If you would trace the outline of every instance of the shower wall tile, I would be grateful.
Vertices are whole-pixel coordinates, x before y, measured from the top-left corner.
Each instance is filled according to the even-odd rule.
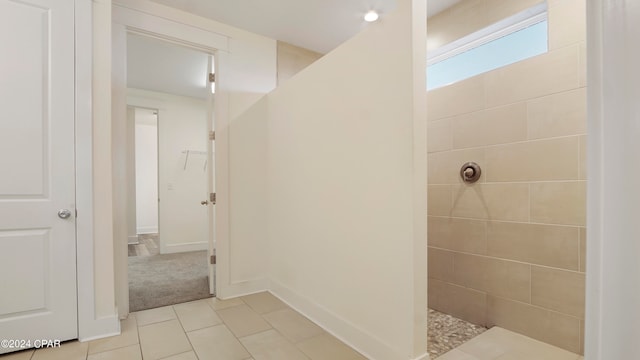
[[[452,128],[450,119],[445,119],[437,121],[429,122],[428,121],[427,130],[428,137],[427,141],[428,151],[429,153],[434,152],[450,150],[452,149]]]
[[[563,224],[581,226],[585,226],[586,210],[586,181],[573,181],[571,182],[559,182],[537,183],[531,184],[531,222],[554,224]]]
[[[587,179],[587,159],[586,161],[587,153],[587,136],[585,135],[580,137],[580,172],[579,177],[582,181]]]
[[[454,272],[453,276],[455,284],[477,290],[486,292],[490,294],[524,302],[530,302],[530,289],[531,285],[530,280],[530,265],[517,262],[461,253],[454,253]]]
[[[585,274],[576,272],[544,267],[532,266],[531,279],[531,303],[535,305],[567,314],[583,319],[584,315]]]
[[[488,24],[492,24],[510,16],[516,14],[537,4],[543,3],[545,0],[521,0],[517,1],[509,0],[485,0],[485,10],[487,14],[487,18]]]
[[[526,103],[521,102],[513,104],[467,114],[458,116],[452,119],[453,127],[453,149],[461,149],[488,145],[501,144],[526,140],[527,138],[527,108]]]
[[[523,183],[494,183],[490,184],[458,185],[454,187],[452,215],[456,217],[478,219],[512,221],[529,221],[529,209],[527,205],[529,200],[529,184]]]
[[[548,9],[555,8],[555,7],[572,0],[546,0]]]
[[[529,139],[538,139],[563,136],[586,134],[586,88],[580,88],[578,89],[551,95],[527,101],[528,133]]]
[[[578,46],[576,45],[552,51],[484,74],[486,81],[486,107],[493,107],[525,100],[573,89],[579,87],[578,65]]]
[[[585,331],[585,322],[584,320],[580,320],[580,354],[584,354],[584,349],[585,343],[584,339],[585,339],[584,335]],[[580,360],[580,359],[585,360],[582,358],[577,359]]]
[[[579,62],[578,66],[579,72],[579,84],[582,88],[587,86],[587,61],[586,46],[586,42],[583,42],[578,45],[579,49]]]
[[[580,232],[578,227],[522,223],[500,222],[489,222],[487,229],[487,255],[489,256],[560,268],[577,271],[579,267],[580,241]]]
[[[427,26],[427,30],[429,34],[427,44],[428,50],[432,50],[465,36],[477,30],[486,26],[486,22],[484,14],[484,0],[468,0],[460,3],[460,6],[453,7],[445,10],[439,16],[429,19]]]
[[[473,323],[479,325],[486,325],[487,294],[486,293],[448,283],[433,279],[429,279],[428,286],[428,306],[433,309],[446,313]]]
[[[484,76],[480,75],[451,85],[430,91],[427,98],[427,104],[428,120],[433,121],[448,117],[480,110],[484,109],[485,101],[484,89],[485,87]]]
[[[462,184],[459,173],[461,166],[468,161],[474,161],[480,164],[484,163],[485,157],[485,150],[481,148],[460,150],[428,154],[428,184],[434,185],[437,184]],[[480,183],[484,181],[481,177]]]
[[[427,189],[428,196],[427,199],[427,207],[428,215],[432,215],[449,216],[451,212],[452,204],[452,190],[451,185],[429,185]]]
[[[580,229],[580,266],[579,270],[582,272],[586,272],[586,228],[582,227]]]
[[[579,174],[580,144],[579,136],[524,142],[490,147],[486,148],[486,162],[485,166],[487,182],[536,181],[561,180],[578,180]]]
[[[478,220],[462,219],[446,217],[438,217],[430,216],[428,219],[428,242],[429,246],[461,252],[477,254],[485,254],[487,249],[487,235],[486,231],[487,225],[487,221]]]
[[[586,39],[586,2],[583,0],[567,0],[554,6],[548,10],[549,50],[556,49],[577,43]]]
[[[455,253],[454,260],[454,266],[453,283],[457,285],[462,286],[480,291],[484,291],[485,287],[485,276],[486,264],[485,257],[461,253]]]
[[[497,296],[525,302],[529,302],[531,297],[531,266],[528,264],[492,258],[486,258],[486,267],[484,288],[487,293]],[[455,262],[454,264],[454,274],[455,272]]]
[[[434,248],[429,248],[428,255],[428,277],[434,279],[449,282],[453,282],[454,264],[454,253],[450,251],[446,251]]]
[[[428,238],[430,267],[428,296],[430,307],[479,324],[498,325],[575,352],[582,352],[585,265],[586,259],[586,132],[586,57],[585,0],[548,0],[550,52],[428,92],[428,171],[429,197]],[[467,0],[429,19],[429,50],[485,27],[498,20],[542,2],[538,0]],[[467,161],[476,161],[482,167],[482,176],[476,184],[464,184],[459,177],[460,166]]]
[[[580,352],[580,321],[578,318],[519,302],[492,296],[487,296],[487,320],[488,326],[500,326],[536,339],[568,350],[574,352]]]

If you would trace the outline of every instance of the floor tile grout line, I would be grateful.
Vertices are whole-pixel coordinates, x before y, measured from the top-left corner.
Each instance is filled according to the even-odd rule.
[[[278,329],[265,318],[264,319],[264,315],[270,314],[274,312],[281,311],[287,309],[279,309],[274,311],[260,315],[263,319],[265,321],[271,326],[271,329],[263,331],[258,333],[245,336],[245,337],[254,335],[272,330],[279,334],[285,341],[294,347],[299,351],[306,357],[311,360],[309,356],[305,353],[298,347],[298,343],[299,343],[305,340],[302,340],[297,343],[291,341]],[[322,335],[323,334],[321,334],[311,337],[311,338]],[[287,308],[289,308],[288,305]]]
[[[191,353],[192,351],[199,360],[199,356],[197,354],[189,336],[179,315],[175,308],[175,305],[179,305],[180,304],[175,304],[171,306],[173,310],[185,336],[191,348]],[[196,331],[201,329],[195,329],[191,331]],[[170,355],[173,356],[178,355],[180,354],[176,354],[174,355]],[[187,351],[188,352],[183,352],[185,353],[189,352]]]

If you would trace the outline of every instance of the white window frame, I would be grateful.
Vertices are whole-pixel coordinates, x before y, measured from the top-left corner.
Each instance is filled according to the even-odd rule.
[[[547,20],[547,2],[541,3],[471,34],[431,51],[427,55],[427,67],[488,43],[531,26]]]

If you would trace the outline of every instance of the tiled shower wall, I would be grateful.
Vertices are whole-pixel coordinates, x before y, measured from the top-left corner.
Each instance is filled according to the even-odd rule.
[[[585,285],[585,230],[586,174],[585,169],[586,131],[585,0],[548,0],[550,52],[428,93],[429,138],[428,183],[429,306],[478,324],[500,326],[578,353],[582,353]],[[429,20],[429,36],[432,48],[463,36],[500,19],[496,14],[505,17],[537,3],[527,0],[467,0]],[[459,169],[466,161],[475,161],[483,168],[480,182],[471,185],[463,184],[459,177]]]

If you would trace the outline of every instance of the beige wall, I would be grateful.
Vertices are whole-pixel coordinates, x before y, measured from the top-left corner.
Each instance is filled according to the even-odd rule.
[[[323,56],[322,54],[284,42],[278,41],[277,44],[277,79],[278,85],[280,85],[293,76]]]
[[[575,352],[582,352],[585,280],[585,156],[586,148],[585,17],[585,0],[549,1],[549,52],[539,56],[429,92],[428,192],[429,306],[479,324],[500,326]],[[460,36],[477,28],[459,29],[459,23],[467,23],[468,6],[484,2],[469,0],[430,20],[430,35],[451,33]],[[458,174],[461,164],[475,160],[483,169],[481,180],[473,185],[462,184]],[[523,7],[533,5],[531,1],[521,0]],[[501,16],[510,15],[500,9]]]
[[[414,259],[424,248],[426,208],[415,207],[414,201],[424,205],[424,186],[413,187],[426,181],[425,159],[413,154],[426,152],[425,129],[418,127],[424,116],[425,79],[425,53],[424,18],[414,23],[411,18],[411,0],[401,0],[395,12],[367,28],[279,87],[268,96],[267,207],[271,290],[372,359],[410,359],[423,355],[425,348],[416,349],[414,341],[426,341],[424,317],[426,304],[424,282],[425,257]],[[414,333],[414,320],[423,319],[418,331]],[[416,269],[420,271],[421,284],[415,285]],[[413,51],[418,52],[417,71],[414,67]],[[403,69],[398,71],[381,73],[379,69]],[[424,1],[414,0],[418,7]],[[419,44],[414,48],[413,37]],[[344,65],[358,64],[357,68]]]
[[[231,212],[233,240],[231,254],[249,252],[261,263],[266,263],[270,291],[338,337],[372,359],[422,359],[426,349],[426,284],[424,276],[426,265],[426,106],[426,49],[425,22],[426,0],[399,0],[396,12],[389,14],[287,81],[233,121],[230,128],[231,196],[237,206]],[[380,74],[379,69],[400,69]],[[358,63],[357,68],[344,65]]]

